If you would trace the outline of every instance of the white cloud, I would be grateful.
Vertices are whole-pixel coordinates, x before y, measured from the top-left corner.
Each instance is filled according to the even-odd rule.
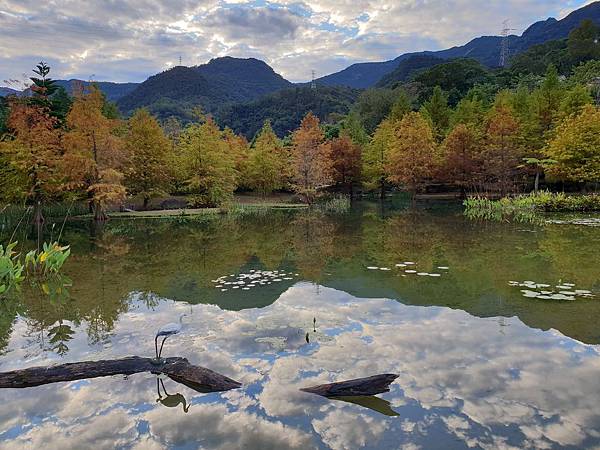
[[[282,0],[257,7],[255,0],[205,0],[201,2],[190,0],[132,0],[119,2],[60,0],[42,8],[34,1],[0,0],[0,39],[1,45],[0,80],[19,77],[41,59],[52,62],[55,77],[74,77],[87,78],[93,73],[98,80],[142,81],[148,76],[169,66],[181,55],[185,65],[201,64],[216,56],[230,55],[263,59],[291,81],[307,80],[313,67],[322,75],[339,70],[354,62],[386,60],[408,51],[433,50],[461,44],[479,35],[498,34],[503,19],[510,19],[512,27],[522,31],[533,22],[551,15],[564,15],[579,5],[579,1],[566,4],[561,0],[491,0],[487,2],[474,2],[470,0],[399,0],[395,1],[355,0]]]

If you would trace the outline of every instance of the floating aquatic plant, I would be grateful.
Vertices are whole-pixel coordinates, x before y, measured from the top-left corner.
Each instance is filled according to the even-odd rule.
[[[586,298],[593,298],[594,294],[590,290],[580,289],[574,289],[575,285],[574,283],[560,283],[554,286],[554,289],[550,284],[544,283],[537,283],[530,280],[526,280],[521,282],[517,281],[508,281],[509,286],[526,288],[521,290],[523,297],[530,298],[534,298],[544,300],[551,300],[574,301],[577,297]]]
[[[223,292],[233,289],[249,290],[252,288],[269,285],[273,283],[281,282],[285,280],[292,280],[300,274],[276,270],[271,271],[267,270],[256,270],[252,269],[247,273],[241,273],[237,275],[233,274],[225,275],[211,281],[215,284],[215,288],[219,288]]]

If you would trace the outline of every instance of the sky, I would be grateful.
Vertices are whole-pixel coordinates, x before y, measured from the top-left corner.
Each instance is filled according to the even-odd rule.
[[[178,64],[180,55],[183,65],[190,66],[206,63],[212,58],[226,56],[261,59],[290,81],[306,81],[314,68],[318,77],[338,71],[356,62],[389,60],[407,52],[442,49],[463,44],[477,36],[499,34],[503,20],[508,19],[515,34],[520,34],[533,22],[551,17],[561,18],[573,10],[593,1],[585,0],[281,0],[48,0],[0,0],[0,85],[17,84],[27,79],[33,66],[42,59],[50,64],[52,78],[75,78],[100,81],[141,82],[149,76]]]

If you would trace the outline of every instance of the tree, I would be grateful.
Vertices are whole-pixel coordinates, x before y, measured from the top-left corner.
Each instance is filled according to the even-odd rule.
[[[303,197],[306,203],[312,204],[318,193],[318,190],[331,182],[330,149],[330,145],[324,141],[324,137],[319,125],[319,119],[311,113],[308,113],[301,122],[300,127],[293,133],[292,162],[293,169],[292,184],[293,190]]]
[[[165,194],[168,189],[171,178],[168,163],[171,159],[169,155],[171,148],[170,143],[156,119],[145,109],[138,109],[128,121],[128,131],[124,139],[125,148],[129,158],[127,168],[125,172],[125,183],[131,195],[140,195],[143,200],[143,208],[147,209],[150,199]]]
[[[486,124],[485,149],[483,153],[487,181],[495,184],[503,196],[508,193],[513,184],[515,175],[522,157],[522,149],[519,138],[519,125],[511,109],[501,96],[499,97],[496,104],[490,112]]]
[[[483,123],[485,119],[485,109],[483,104],[475,95],[471,98],[463,98],[458,104],[450,120],[451,128],[453,128],[460,124],[469,125],[480,127]]]
[[[557,162],[548,168],[548,172],[561,179],[569,181],[598,183],[600,179],[600,110],[587,104],[579,115],[570,116],[557,128],[555,138],[550,141],[546,149],[546,156]]]
[[[33,82],[30,88],[32,95],[30,98],[30,102],[35,105],[45,108],[49,111],[50,115],[57,119],[55,126],[62,125],[71,106],[71,99],[63,87],[56,85],[56,81],[51,79],[49,75],[51,69],[46,63],[42,61],[32,71],[37,75],[29,79]]]
[[[229,128],[227,126],[223,132],[223,138],[226,144],[228,154],[233,158],[234,164],[234,168],[236,172],[236,187],[240,187],[243,182],[243,177],[246,171],[249,157],[249,144],[246,138],[242,135],[237,135]]]
[[[407,93],[403,89],[399,89],[398,96],[393,104],[389,114],[389,118],[395,121],[401,120],[404,116],[406,114],[412,110],[412,106],[411,101]]]
[[[363,127],[369,135],[374,132],[379,123],[388,115],[395,101],[396,96],[393,90],[387,89],[377,89],[371,88],[362,93],[355,105],[356,111],[361,119]]]
[[[271,128],[270,121],[266,120],[254,144],[254,148],[250,152],[247,168],[247,183],[250,188],[264,196],[272,193],[273,191],[281,189],[287,184],[289,177],[289,156],[280,141]]]
[[[404,186],[411,193],[414,201],[416,193],[422,189],[433,176],[438,165],[438,153],[432,130],[427,120],[419,113],[411,112],[404,116],[396,129],[394,145],[390,149],[387,166],[388,180],[395,184]]]
[[[361,147],[353,142],[348,135],[331,140],[331,147],[330,156],[331,160],[332,176],[333,182],[345,188],[352,198],[354,184],[360,181],[361,169]]]
[[[56,128],[56,118],[51,116],[48,107],[16,98],[11,101],[8,128],[11,137],[0,142],[0,154],[6,165],[0,169],[0,180],[3,196],[11,200],[23,199],[28,204],[34,205],[34,220],[38,225],[44,221],[42,207],[47,201],[61,192],[63,177],[61,171],[61,130]]]
[[[107,205],[121,201],[125,198],[126,190],[122,183],[123,175],[123,164],[125,157],[122,142],[116,133],[120,125],[119,121],[107,118],[103,113],[104,97],[97,87],[91,85],[88,91],[77,92],[72,108],[67,117],[67,122],[68,131],[65,136],[65,145],[66,149],[64,158],[67,175],[72,188],[82,188],[87,194],[88,201],[95,220],[107,220],[106,209]]]
[[[563,119],[570,116],[579,114],[586,105],[592,105],[593,100],[588,89],[581,85],[575,85],[573,88],[566,92],[561,102],[559,110],[559,116]]]
[[[450,121],[450,114],[451,112],[448,106],[448,97],[439,86],[436,86],[430,99],[424,103],[421,109],[422,115],[431,121],[435,139],[440,143],[444,138],[448,129]]]
[[[350,137],[354,143],[361,146],[366,145],[369,141],[369,137],[362,124],[360,118],[359,114],[354,110],[346,116],[342,123],[340,132]]]
[[[443,164],[442,171],[446,179],[457,186],[461,189],[461,193],[464,197],[467,189],[472,189],[476,187],[481,178],[482,164],[481,151],[482,153],[482,137],[479,132],[473,125],[459,124],[452,130],[446,138],[443,144]]]
[[[600,28],[590,19],[586,19],[581,22],[581,25],[570,32],[568,40],[568,50],[571,61],[574,65],[586,61],[600,59],[600,44],[599,40],[600,36]]]
[[[390,119],[386,119],[380,123],[375,132],[371,141],[365,148],[362,154],[362,172],[364,184],[367,189],[379,189],[379,198],[384,199],[387,177],[387,163],[390,150],[395,142],[395,135],[396,127],[399,122]]]
[[[181,172],[185,181],[185,187],[188,193],[192,194],[192,205],[196,206],[209,207],[219,206],[231,200],[236,187],[237,173],[234,159],[229,152],[222,133],[212,118],[208,117],[204,121],[190,125],[183,133],[180,139],[179,147]]]
[[[8,101],[5,97],[0,97],[0,141],[4,135],[4,134],[8,132],[8,120],[10,111]]]

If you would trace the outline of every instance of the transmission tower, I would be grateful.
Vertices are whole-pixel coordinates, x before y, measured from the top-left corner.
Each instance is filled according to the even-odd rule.
[[[179,55],[179,66],[182,66],[182,57],[183,56]]]
[[[312,76],[311,83],[311,89],[316,89],[316,82],[315,78],[316,74],[315,70],[312,70],[311,72]]]
[[[503,23],[503,27],[501,33],[502,38],[501,42],[500,57],[500,67],[505,67],[508,62],[510,54],[509,42],[509,38],[510,32],[516,30],[509,27],[509,20],[505,20]]]

